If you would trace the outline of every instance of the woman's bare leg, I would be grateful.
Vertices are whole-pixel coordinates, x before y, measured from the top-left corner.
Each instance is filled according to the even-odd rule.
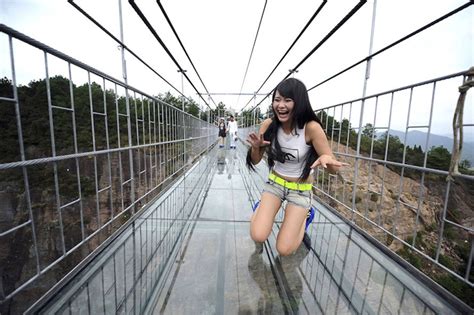
[[[286,256],[292,254],[300,245],[303,239],[304,234],[305,230],[305,224],[307,216],[308,210],[294,204],[288,203],[285,212],[284,220],[277,237],[277,250],[281,256]]]
[[[250,231],[251,237],[254,241],[262,243],[267,239],[271,231],[274,221],[274,219],[281,205],[281,201],[279,197],[267,192],[262,193],[260,204],[255,211],[251,218]]]

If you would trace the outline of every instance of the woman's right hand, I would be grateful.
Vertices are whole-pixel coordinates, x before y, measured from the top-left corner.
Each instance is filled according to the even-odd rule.
[[[263,134],[258,135],[252,132],[253,133],[250,133],[247,139],[247,141],[252,147],[256,149],[261,149],[259,148],[264,147],[270,145],[270,142],[265,140],[264,141]]]

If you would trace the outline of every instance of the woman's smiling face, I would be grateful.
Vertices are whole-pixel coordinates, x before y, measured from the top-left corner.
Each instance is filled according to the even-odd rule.
[[[277,116],[279,121],[283,123],[291,121],[293,110],[295,105],[293,99],[286,97],[281,96],[279,92],[277,90],[272,104],[273,108],[274,111]]]

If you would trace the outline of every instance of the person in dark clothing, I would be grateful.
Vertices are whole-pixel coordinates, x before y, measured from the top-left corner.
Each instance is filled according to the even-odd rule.
[[[223,118],[221,118],[218,125],[219,130],[218,134],[219,140],[219,147],[222,148],[224,147],[226,135],[226,126],[225,122]]]

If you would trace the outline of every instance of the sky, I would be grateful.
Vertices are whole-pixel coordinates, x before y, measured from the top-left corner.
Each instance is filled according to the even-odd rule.
[[[208,91],[212,93],[254,93],[258,90],[322,1],[306,0],[289,1],[281,0],[233,0],[161,0],[162,4]],[[368,95],[465,70],[474,65],[474,5],[382,55],[373,58],[366,94]],[[115,42],[65,0],[0,0],[0,23],[4,24],[118,79],[123,80],[120,50]],[[150,95],[156,95],[169,91],[177,96],[176,88],[205,106],[189,83],[177,72],[178,68],[142,22],[128,1],[122,0],[124,43],[174,86],[169,85],[129,54],[126,55],[127,78],[130,85]],[[368,55],[374,0],[370,0],[312,55],[298,69],[294,76],[302,81],[310,88]],[[467,0],[401,0],[397,1],[377,0],[373,48],[374,52],[467,2]],[[259,92],[266,95],[285,77],[358,2],[354,0],[327,1],[321,12]],[[364,64],[309,92],[313,109],[324,107],[362,97],[365,69]],[[206,92],[204,88],[154,0],[137,0],[136,3],[201,94]],[[78,0],[73,1],[120,39],[119,0]],[[15,57],[17,81],[21,84],[44,77],[43,57],[40,52],[15,42]],[[433,133],[448,134],[460,81],[444,83],[437,95],[439,101],[433,117]],[[264,95],[258,96],[254,102],[250,95],[232,96],[213,95],[211,100],[204,97],[212,109],[219,101],[236,111],[262,101]],[[7,56],[8,48],[6,35],[0,33],[0,77],[11,77]],[[67,76],[66,63],[50,58],[50,75],[59,74]],[[464,122],[473,121],[473,98],[468,96]],[[87,79],[83,72],[73,73],[76,84]],[[424,106],[418,106],[419,113],[414,112],[411,119],[424,118]],[[264,6],[265,10],[250,62],[250,56]],[[430,91],[421,91],[420,101],[429,99]],[[268,98],[261,103],[266,108],[269,103]],[[393,122],[407,120],[402,115]]]

